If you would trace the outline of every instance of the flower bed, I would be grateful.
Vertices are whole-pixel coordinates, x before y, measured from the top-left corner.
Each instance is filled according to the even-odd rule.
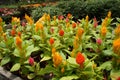
[[[25,19],[27,20],[27,23],[23,22],[20,23],[20,19],[16,17],[12,17],[12,22],[11,20],[12,28],[13,29],[5,29],[5,25],[4,21],[0,18],[0,65],[4,67],[6,69],[26,80],[28,79],[39,80],[45,79],[46,80],[52,79],[53,80],[90,80],[96,79],[103,80],[120,80],[120,67],[119,69],[120,61],[120,43],[119,45],[120,40],[119,35],[120,37],[120,29],[119,31],[120,26],[118,22],[114,23],[117,27],[114,29],[111,25],[112,18],[111,17],[111,12],[108,12],[108,14],[106,18],[101,21],[103,22],[99,25],[98,26],[98,22],[95,17],[93,20],[89,20],[89,17],[87,16],[81,20],[78,20],[78,22],[74,22],[72,19],[73,17],[70,13],[66,16],[58,16],[58,18],[55,16],[51,18],[49,14],[45,14],[36,22],[30,17],[27,15],[25,15]]]

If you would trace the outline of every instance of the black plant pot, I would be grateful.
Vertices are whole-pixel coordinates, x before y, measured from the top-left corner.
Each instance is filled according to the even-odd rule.
[[[2,67],[0,67],[0,80],[24,80],[19,77],[6,70]]]

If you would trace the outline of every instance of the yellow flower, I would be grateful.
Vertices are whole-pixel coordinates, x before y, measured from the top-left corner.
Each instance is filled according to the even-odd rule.
[[[108,18],[112,17],[111,16],[111,11],[109,11],[107,15]]]
[[[55,54],[56,50],[53,46],[52,51],[52,56]]]
[[[67,24],[66,22],[66,24],[67,29],[70,25],[69,21]]]
[[[22,40],[18,35],[16,38],[16,46],[20,49],[22,49]]]
[[[62,63],[62,59],[61,55],[57,52],[55,52],[53,56],[53,62],[55,67],[57,67]]]
[[[20,18],[14,17],[12,17],[12,22],[15,23],[20,23]]]
[[[87,24],[89,20],[89,16],[87,14],[86,18],[85,22],[86,21]]]
[[[2,26],[0,26],[0,33],[3,31]]]
[[[106,17],[102,22],[102,28],[103,26],[107,27],[108,18]]]
[[[115,35],[116,37],[120,37],[120,23],[115,29]]]
[[[25,13],[25,18],[30,25],[32,25],[34,22],[31,17],[30,17],[26,14]]]
[[[39,22],[37,22],[35,28],[36,33],[39,29],[42,30],[43,30],[43,24]]]
[[[7,41],[6,33],[3,33],[4,42],[5,41]]]
[[[56,20],[56,16],[53,16],[54,22]]]
[[[49,22],[50,20],[50,15],[48,13],[46,17]]]
[[[71,53],[71,57],[75,57],[75,49],[73,49]],[[74,45],[75,47],[75,44]]]
[[[74,40],[73,45],[74,49],[77,49],[79,46],[79,39],[77,35]],[[73,54],[73,56],[74,56],[74,55]]]
[[[115,40],[113,42],[113,51],[120,56],[120,38],[119,38]]]
[[[107,32],[107,29],[104,25],[101,29],[101,36],[105,37]]]

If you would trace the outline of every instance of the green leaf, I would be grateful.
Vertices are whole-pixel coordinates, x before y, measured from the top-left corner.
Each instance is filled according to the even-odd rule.
[[[77,68],[75,67],[79,67],[79,66],[76,62],[75,58],[69,57],[67,60],[69,64],[70,62],[71,66]]]
[[[59,74],[55,68],[51,66],[47,65],[45,68],[41,69],[38,73],[38,75],[43,75],[47,73],[53,72],[55,76],[56,75],[60,75]]]
[[[26,77],[29,79],[33,79],[36,75],[33,73],[30,74]]]
[[[34,67],[30,66],[24,66],[32,72],[34,72]]]
[[[118,77],[120,77],[120,70],[112,70],[110,74],[111,79],[113,80],[117,80]]]
[[[61,80],[69,80],[78,79],[79,77],[75,75],[70,75],[72,76],[66,76],[59,79]]]
[[[52,59],[51,58],[51,57],[47,55],[48,56],[44,56],[41,60],[40,62],[48,60]]]
[[[14,71],[18,71],[19,70],[21,66],[20,63],[17,63],[13,65],[10,71],[13,72]]]
[[[112,50],[104,50],[103,52],[105,56],[112,56],[113,52]]]
[[[106,61],[108,62],[104,62],[100,67],[102,69],[111,70],[112,68],[112,61]]]
[[[38,47],[34,47],[34,45],[30,45],[32,46],[28,46],[26,50],[27,50],[26,57],[30,56],[32,52],[39,50],[39,48]]]
[[[20,54],[18,49],[15,49],[12,54],[17,57],[20,57]]]
[[[8,63],[9,61],[10,63],[10,57],[9,56],[5,56],[1,61],[1,66],[2,66]]]
[[[40,36],[36,35],[33,35],[33,39],[40,40]]]

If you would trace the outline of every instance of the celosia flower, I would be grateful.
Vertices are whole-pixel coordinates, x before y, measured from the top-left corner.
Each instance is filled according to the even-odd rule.
[[[20,38],[21,36],[21,32],[19,32],[17,33]]]
[[[64,73],[65,72],[65,68],[63,66],[61,69],[61,73]]]
[[[1,25],[0,28],[0,34],[3,30],[2,26]]]
[[[77,37],[81,38],[84,32],[85,31],[81,28],[78,28],[76,36],[79,36]]]
[[[57,52],[55,52],[53,56],[53,62],[55,67],[57,67],[62,63],[62,59],[61,55]]]
[[[53,19],[56,20],[56,16],[53,16]]]
[[[30,25],[32,25],[34,23],[31,17],[30,17],[26,14],[25,13],[25,18]]]
[[[108,18],[112,17],[111,16],[111,11],[109,11],[107,15]]]
[[[55,54],[56,50],[53,46],[52,51],[52,56]]]
[[[23,20],[22,25],[24,28],[26,25],[26,24]]]
[[[16,45],[20,50],[22,47],[22,40],[18,35],[16,38]]]
[[[69,21],[68,17],[67,19],[66,17],[65,22],[68,23]]]
[[[85,20],[86,22],[87,24],[89,20],[89,16],[87,15]]]
[[[84,61],[85,63],[85,57],[81,54],[83,53],[78,52],[76,56],[76,60],[77,64],[80,64],[78,65],[83,66]]]
[[[7,41],[6,33],[3,33],[4,42],[5,41]]]
[[[60,29],[62,30],[59,30],[59,35],[62,36],[64,35],[64,30]]]
[[[99,38],[99,39],[96,40],[96,42],[97,44],[101,45],[102,41],[103,40]]]
[[[107,27],[108,18],[106,17],[102,22],[102,27]]]
[[[58,17],[59,21],[60,20],[64,19],[64,17],[65,16],[61,15],[59,16]]]
[[[107,29],[104,25],[101,29],[101,36],[104,36],[102,37],[106,36],[107,30]]]
[[[74,40],[73,45],[74,49],[77,49],[79,46],[79,37],[77,35]],[[72,56],[74,56],[73,53]]]
[[[34,58],[30,57],[29,59],[29,63],[32,67],[34,64]]]
[[[11,36],[13,36],[13,38],[16,34],[16,32],[13,28],[11,31]]]
[[[72,28],[76,28],[76,26],[77,26],[75,22],[73,23],[72,24]]]
[[[118,77],[117,80],[120,80],[120,77]]]
[[[120,37],[120,23],[115,29],[115,35],[116,37]]]
[[[54,28],[52,26],[50,29],[51,34],[52,33],[54,33]]]
[[[13,22],[17,23],[20,23],[20,18],[14,17],[12,17],[12,22],[15,23]]]
[[[70,25],[69,21],[67,24],[66,22],[66,24],[67,29]]]
[[[43,24],[39,22],[37,22],[35,27],[35,31],[38,32],[39,28],[41,30],[43,30]]]
[[[113,41],[113,49],[116,54],[120,55],[120,38],[119,38]]]
[[[67,16],[68,18],[72,18],[72,14],[68,13]]]
[[[54,39],[52,38],[50,38],[49,42],[51,45],[54,44]]]
[[[50,15],[48,13],[46,17],[49,22],[50,20]]]
[[[95,29],[98,25],[98,23],[96,17],[94,17],[93,21],[93,25]]]
[[[1,17],[0,18],[0,23],[2,23],[2,21],[3,21]]]

